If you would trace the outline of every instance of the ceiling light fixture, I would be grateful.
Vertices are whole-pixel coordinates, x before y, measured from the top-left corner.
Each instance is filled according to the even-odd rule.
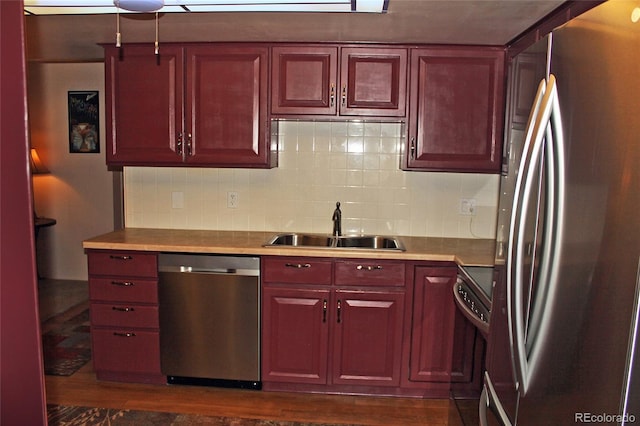
[[[120,17],[119,10],[123,9],[134,12],[146,13],[155,12],[155,34],[154,51],[155,55],[159,55],[159,16],[158,12],[164,5],[164,0],[113,0],[113,3],[116,7],[116,18],[117,22],[116,27],[116,47],[121,47]]]
[[[113,0],[114,5],[119,8],[134,12],[141,12],[145,13],[152,12],[156,12],[161,9],[164,5],[164,0]]]

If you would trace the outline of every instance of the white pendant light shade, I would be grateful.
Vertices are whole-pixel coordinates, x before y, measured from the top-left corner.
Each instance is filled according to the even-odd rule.
[[[137,12],[154,12],[160,10],[164,5],[164,0],[114,0],[113,2],[116,7],[130,11]]]

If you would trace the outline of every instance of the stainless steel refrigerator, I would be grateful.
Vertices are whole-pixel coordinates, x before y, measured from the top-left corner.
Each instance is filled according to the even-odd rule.
[[[556,425],[588,423],[629,424],[640,422],[640,343],[638,339],[640,242],[640,32],[640,1],[610,0],[554,30],[550,36],[517,56],[511,64],[506,132],[506,150],[499,211],[495,276],[484,386],[479,409],[481,424]],[[532,79],[540,84],[525,85]]]

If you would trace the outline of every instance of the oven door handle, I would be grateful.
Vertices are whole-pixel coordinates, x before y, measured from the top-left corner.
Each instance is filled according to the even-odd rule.
[[[488,323],[483,322],[464,302],[461,296],[458,291],[458,287],[460,283],[458,280],[453,286],[453,290],[454,300],[456,304],[463,314],[483,335],[486,339],[488,337],[489,327]]]

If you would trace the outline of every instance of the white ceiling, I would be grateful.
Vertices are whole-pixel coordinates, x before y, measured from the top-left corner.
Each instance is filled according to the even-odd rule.
[[[251,11],[270,12],[351,12],[381,13],[385,8],[385,0],[24,0],[24,13],[38,15],[61,14],[97,14],[123,12],[154,12],[158,10],[164,13],[209,12],[247,12]]]
[[[331,42],[361,42],[504,45],[562,4],[563,0],[388,0],[388,13],[261,12],[171,13],[161,13],[159,20],[160,51],[164,42],[216,41]],[[36,61],[102,61],[103,53],[99,43],[115,43],[116,15],[80,15],[26,16],[27,48],[28,59]],[[123,42],[148,42],[152,47],[155,35],[155,14],[133,14],[120,15],[120,30]]]

